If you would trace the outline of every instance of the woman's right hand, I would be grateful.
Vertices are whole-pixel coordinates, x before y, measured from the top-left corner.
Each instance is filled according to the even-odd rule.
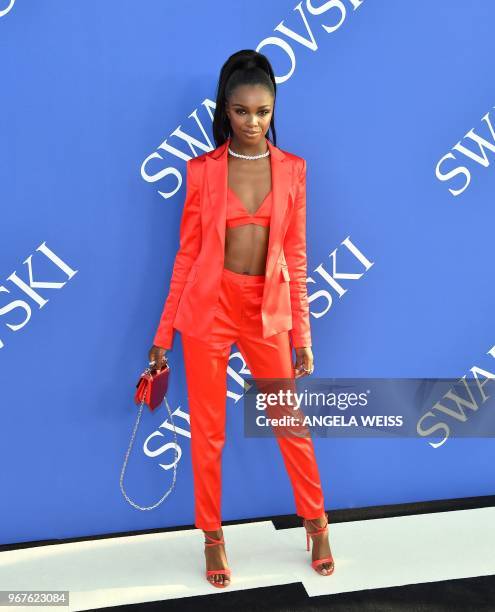
[[[164,348],[154,345],[150,349],[148,357],[150,362],[153,361],[156,363],[152,366],[149,367],[154,371],[158,370],[162,368],[164,364],[164,358],[168,349]]]

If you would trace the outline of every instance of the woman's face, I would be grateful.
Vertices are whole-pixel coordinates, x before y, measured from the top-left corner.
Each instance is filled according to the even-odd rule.
[[[226,103],[226,113],[230,121],[231,127],[233,133],[232,137],[233,141],[250,146],[262,141],[269,129],[273,111],[274,98],[267,88],[261,85],[243,85],[237,87],[232,93],[230,98]]]

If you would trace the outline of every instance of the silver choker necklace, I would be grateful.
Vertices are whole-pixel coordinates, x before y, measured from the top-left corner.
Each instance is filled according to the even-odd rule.
[[[240,154],[233,152],[229,145],[228,150],[228,152],[235,157],[244,159],[249,160],[254,160],[266,157],[270,154],[270,150],[268,148],[265,153],[253,156]]]

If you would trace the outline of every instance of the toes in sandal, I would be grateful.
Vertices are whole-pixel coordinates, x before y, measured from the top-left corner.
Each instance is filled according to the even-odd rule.
[[[311,565],[315,571],[319,574],[324,576],[328,576],[333,573],[335,568],[334,563],[333,557],[330,553],[330,556],[321,559],[317,559],[311,562]],[[324,527],[319,527],[309,532],[305,523],[311,523],[312,527],[315,527],[311,519],[304,519],[304,526],[306,530],[307,550],[308,552],[310,548],[309,542],[310,538],[318,534],[328,532],[328,516],[325,512],[325,519],[326,521]],[[329,569],[327,569],[327,574],[322,574],[317,568],[326,563],[331,563],[332,567]]]
[[[218,588],[224,588],[229,585],[227,585],[223,582],[219,582],[208,580],[208,576],[219,574],[223,574],[227,575],[230,580],[231,570],[228,568],[223,569],[206,570],[206,578],[209,583]],[[205,541],[205,546],[225,545],[223,537],[220,539],[216,539],[204,533],[205,537],[211,541],[209,542]]]

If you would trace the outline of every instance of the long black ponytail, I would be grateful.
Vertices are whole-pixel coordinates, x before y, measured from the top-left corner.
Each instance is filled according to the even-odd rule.
[[[272,93],[275,102],[276,94],[276,84],[273,69],[267,57],[254,50],[247,49],[238,51],[229,57],[221,68],[217,86],[216,99],[216,106],[213,121],[213,137],[217,147],[224,143],[231,135],[230,121],[225,111],[225,105],[234,89],[240,85],[263,85]],[[275,109],[274,108],[267,136],[275,146],[276,144],[275,119]],[[271,139],[268,135],[271,131]]]

